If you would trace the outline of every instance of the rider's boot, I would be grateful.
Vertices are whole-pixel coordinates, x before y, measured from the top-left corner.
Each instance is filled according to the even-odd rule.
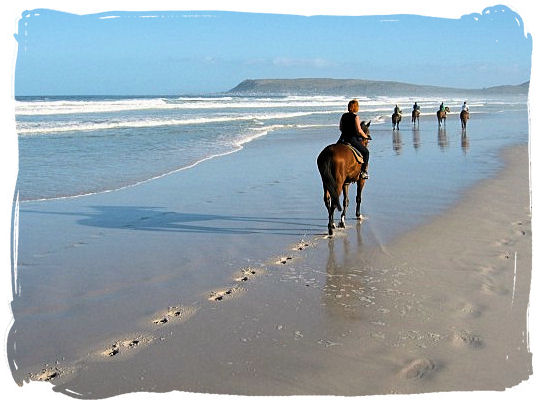
[[[368,164],[362,164],[360,176],[361,179],[369,179],[368,171]]]

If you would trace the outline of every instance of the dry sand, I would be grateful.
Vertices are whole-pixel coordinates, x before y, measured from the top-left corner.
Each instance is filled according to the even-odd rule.
[[[497,177],[485,180],[466,193],[459,203],[441,215],[387,244],[376,245],[376,231],[367,220],[361,223],[351,222],[332,239],[319,235],[288,246],[285,252],[248,267],[235,270],[220,287],[204,294],[194,304],[172,306],[145,319],[136,331],[114,337],[90,349],[81,359],[48,365],[32,374],[31,379],[52,381],[57,391],[86,398],[106,397],[128,392],[181,390],[195,392],[266,395],[317,394],[355,395],[470,390],[501,390],[518,384],[532,373],[526,320],[531,274],[531,231],[527,149],[525,145],[508,149],[504,154],[505,167]]]

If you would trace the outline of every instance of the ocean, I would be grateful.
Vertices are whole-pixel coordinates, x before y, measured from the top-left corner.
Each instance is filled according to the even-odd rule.
[[[340,95],[328,96],[245,95],[214,94],[204,95],[159,97],[155,96],[20,97],[16,97],[16,125],[19,142],[19,170],[17,188],[19,201],[43,200],[73,197],[111,191],[135,185],[185,169],[191,169],[201,162],[241,150],[246,143],[282,130],[333,130],[337,140],[339,118],[346,109],[349,98]],[[458,97],[444,100],[436,96],[400,97],[370,97],[357,94],[360,104],[360,119],[372,121],[371,131],[382,136],[391,136],[391,114],[396,103],[405,113],[400,133],[411,130],[410,116],[411,105],[416,101],[420,105],[422,114],[420,128],[435,121],[435,112],[442,100],[450,107],[449,126],[455,128],[463,99]],[[497,139],[500,145],[528,140],[527,100],[525,96],[496,95],[491,98],[468,99],[472,121],[480,120],[487,121],[486,117],[511,120],[511,124],[505,124],[497,136],[480,133],[476,140],[490,140],[488,146],[492,149]],[[399,140],[391,142],[392,147],[378,147],[376,158],[381,159],[399,153]],[[445,148],[444,139],[438,138],[438,142]]]

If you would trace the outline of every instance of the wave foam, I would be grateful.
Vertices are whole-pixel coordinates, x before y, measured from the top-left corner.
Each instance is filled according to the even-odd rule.
[[[299,117],[321,114],[330,114],[340,112],[338,111],[312,111],[308,112],[292,112],[268,114],[258,114],[236,115],[213,117],[201,117],[185,119],[154,119],[127,121],[112,121],[90,122],[82,123],[75,121],[69,123],[61,122],[51,126],[46,125],[42,122],[17,122],[17,131],[19,135],[42,134],[82,131],[91,131],[126,128],[145,128],[150,127],[173,126],[196,125],[237,121],[257,121],[260,123],[267,120],[280,119],[289,119]]]
[[[308,107],[323,108],[341,107],[346,104],[343,99],[336,97],[307,97],[259,98],[246,98],[226,97],[204,98],[199,97],[193,98],[162,98],[140,99],[106,100],[84,100],[80,101],[74,100],[34,101],[16,101],[16,114],[21,116],[83,114],[102,113],[142,110],[170,110],[225,109],[229,108],[244,109],[253,109],[257,108],[266,109],[293,107],[300,108]]]

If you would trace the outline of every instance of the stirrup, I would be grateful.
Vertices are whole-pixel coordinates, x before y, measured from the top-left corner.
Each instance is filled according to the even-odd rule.
[[[369,176],[367,171],[361,171],[360,176],[361,179],[369,179]]]

